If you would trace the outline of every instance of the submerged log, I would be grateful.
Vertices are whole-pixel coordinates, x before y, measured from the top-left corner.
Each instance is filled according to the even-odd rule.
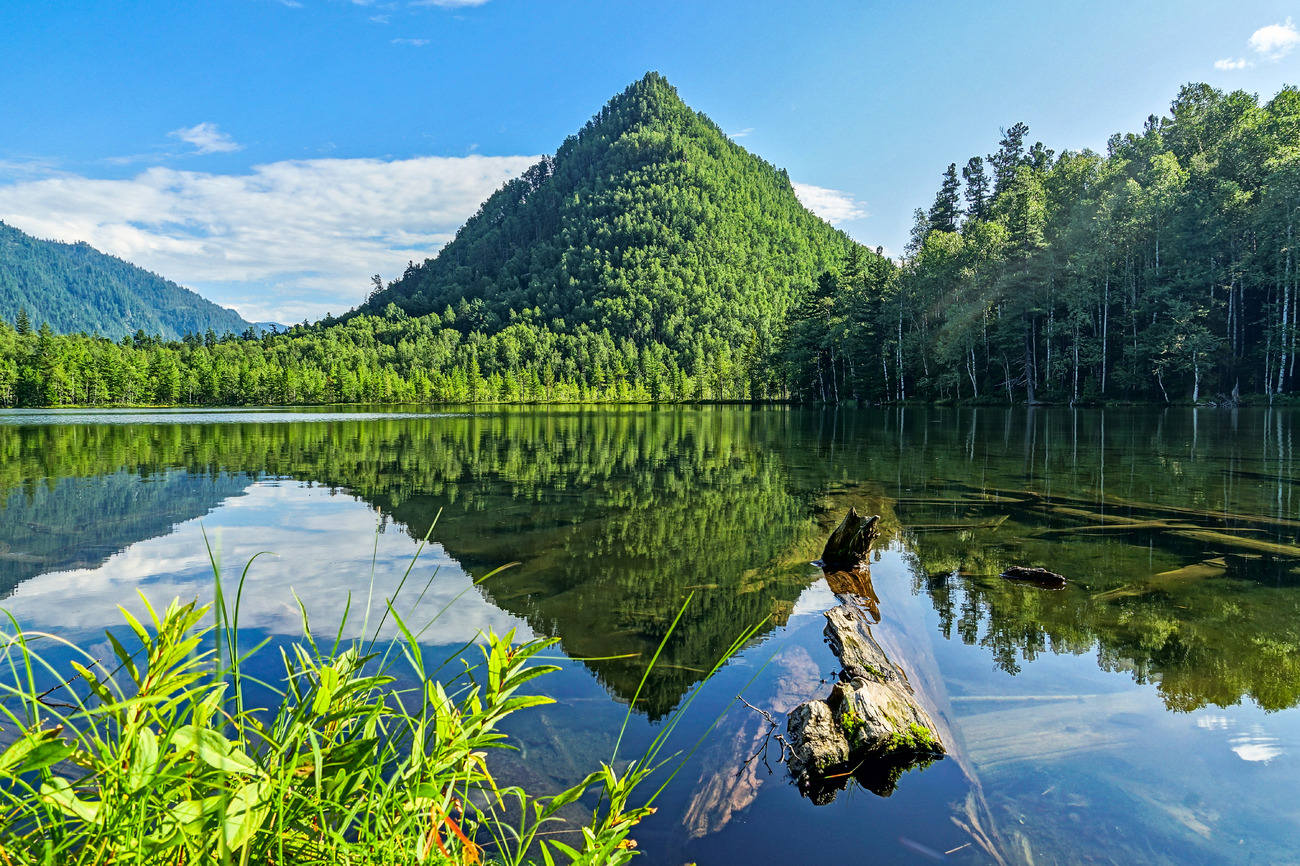
[[[851,777],[879,796],[889,796],[903,771],[932,762],[946,753],[936,725],[918,702],[902,669],[890,661],[871,634],[871,629],[853,605],[846,603],[826,612],[827,624],[824,634],[844,669],[827,699],[801,704],[789,714],[787,727],[793,754],[787,763],[802,792],[819,805],[830,802]]]
[[[865,561],[878,534],[877,525],[880,519],[878,515],[867,518],[860,517],[855,508],[850,507],[849,512],[830,536],[822,554],[821,561],[824,566],[830,568],[852,567]]]
[[[1041,567],[1033,567],[1011,566],[1001,573],[1001,577],[1010,580],[1029,583],[1045,589],[1061,589],[1066,585],[1067,581],[1062,575],[1049,571]]]
[[[1124,585],[1092,596],[1094,601],[1107,601],[1120,598],[1140,596],[1151,592],[1166,591],[1190,582],[1224,576],[1228,570],[1227,557],[1217,557],[1177,569],[1156,574],[1143,583]]]

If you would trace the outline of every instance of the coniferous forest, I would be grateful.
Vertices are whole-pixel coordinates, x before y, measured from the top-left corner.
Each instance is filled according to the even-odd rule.
[[[138,332],[120,339],[57,332],[24,313],[0,327],[0,405],[246,404],[759,400],[892,402],[916,399],[1005,403],[1271,401],[1295,391],[1300,284],[1292,250],[1300,199],[1300,91],[1288,87],[1269,100],[1188,84],[1163,116],[1152,115],[1141,132],[1112,136],[1104,153],[1055,151],[1031,140],[1022,122],[1004,129],[992,152],[949,164],[931,205],[917,210],[910,244],[897,262],[856,243],[802,207],[785,173],[750,154],[682,102],[667,81],[653,72],[610,101],[576,136],[490,197],[440,253],[388,283],[377,275],[369,301],[350,313],[279,333],[192,331],[179,340]]]
[[[0,221],[0,310],[12,323],[21,311],[37,323],[46,322],[58,333],[88,332],[116,339],[139,332],[178,340],[187,332],[203,332],[210,327],[220,333],[244,331],[250,325],[231,309],[223,308],[192,291],[116,257],[101,253],[83,242],[68,244],[35,238]]]

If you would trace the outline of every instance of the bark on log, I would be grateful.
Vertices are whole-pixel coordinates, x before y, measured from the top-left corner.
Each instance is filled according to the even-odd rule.
[[[877,525],[880,519],[878,515],[867,518],[860,516],[852,506],[848,513],[831,535],[824,549],[821,560],[823,566],[831,569],[853,567],[866,561],[872,545],[878,534]]]
[[[787,765],[802,791],[817,804],[830,802],[851,777],[880,796],[889,796],[902,772],[914,766],[927,764],[945,753],[936,725],[917,701],[902,669],[890,661],[871,634],[871,629],[854,606],[846,603],[826,612],[825,636],[842,666],[839,682],[825,701],[812,701],[801,705],[789,714],[787,726],[793,753]]]

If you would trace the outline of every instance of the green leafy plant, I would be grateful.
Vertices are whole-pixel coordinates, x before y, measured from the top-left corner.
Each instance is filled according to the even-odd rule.
[[[390,644],[342,638],[342,623],[331,645],[318,644],[303,608],[303,640],[280,653],[284,679],[268,683],[251,677],[250,660],[265,649],[265,642],[244,653],[239,647],[238,610],[247,568],[229,609],[215,558],[216,602],[211,606],[174,601],[161,613],[145,599],[146,622],[121,610],[139,649],[107,635],[117,664],[112,670],[56,636],[25,631],[11,618],[9,633],[0,635],[0,720],[8,744],[0,753],[0,862],[6,864],[410,864],[499,862],[517,865],[534,856],[547,863],[618,864],[637,853],[629,832],[649,813],[662,786],[638,806],[633,794],[663,762],[659,756],[680,715],[666,722],[644,756],[617,772],[617,755],[566,791],[546,797],[496,785],[487,760],[490,750],[506,745],[499,724],[510,714],[553,701],[524,687],[558,667],[541,662],[555,638],[515,642],[515,632],[481,634],[479,663],[462,660],[461,675],[445,681],[426,661],[418,637],[388,599],[376,634],[390,618],[401,636]],[[573,832],[571,843],[539,838],[540,828],[559,820],[557,812],[592,790],[600,800],[589,824]],[[32,647],[38,641],[60,642],[77,654],[70,680]],[[253,685],[277,697],[278,705],[257,707],[248,692]],[[752,629],[741,635],[713,670],[753,636]],[[48,697],[61,688],[74,695],[70,703]],[[51,680],[62,685],[44,691],[38,683]]]

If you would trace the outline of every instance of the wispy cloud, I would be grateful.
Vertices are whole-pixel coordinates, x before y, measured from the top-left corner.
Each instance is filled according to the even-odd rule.
[[[1300,42],[1300,34],[1289,16],[1285,22],[1262,27],[1253,33],[1249,41],[1250,47],[1269,61],[1277,61],[1291,52]]]
[[[106,180],[63,174],[0,183],[0,219],[37,236],[67,241],[80,240],[191,287],[251,320],[298,321],[348,309],[360,302],[371,274],[399,275],[408,261],[431,257],[494,190],[537,160],[532,156],[425,157],[401,160],[323,159],[278,162],[255,167],[250,174],[226,175],[152,167],[129,179]]]
[[[1240,69],[1248,67],[1252,65],[1250,62],[1243,58],[1234,59],[1230,58],[1226,58],[1218,60],[1213,64],[1216,69],[1227,71]]]
[[[386,24],[390,23],[390,15],[386,14],[376,15],[370,16],[368,20],[374,23],[382,24]]]
[[[732,139],[737,139],[746,137],[755,131],[753,127],[741,129],[735,132],[726,133],[727,136]]]
[[[237,151],[243,148],[227,134],[220,131],[216,124],[204,122],[189,128],[181,128],[168,133],[169,137],[175,138],[195,146],[198,154],[202,154]]]
[[[58,161],[46,158],[28,158],[15,160],[0,159],[0,182],[32,179],[37,178],[45,178],[62,173]]]
[[[459,8],[480,6],[486,4],[490,0],[414,0],[408,5],[415,6],[434,6],[442,8]]]
[[[418,47],[423,46],[429,43],[429,39],[411,38],[395,38],[391,40],[392,44],[404,45]]]
[[[866,202],[856,201],[850,193],[808,184],[792,182],[792,186],[801,203],[815,214],[833,225],[838,225],[843,222],[865,218],[870,215],[866,208]]]

